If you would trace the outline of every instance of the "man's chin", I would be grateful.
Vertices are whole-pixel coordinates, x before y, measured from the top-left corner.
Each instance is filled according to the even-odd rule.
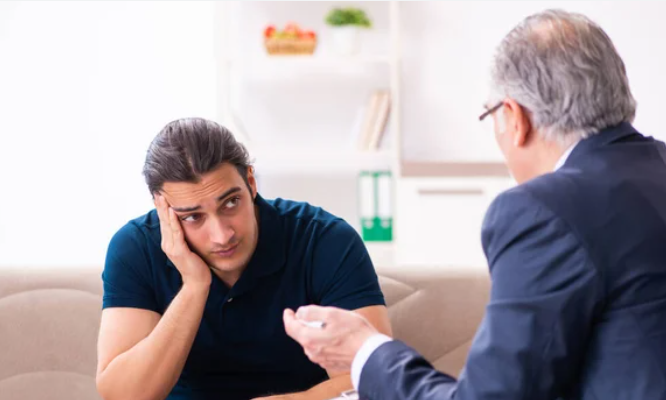
[[[209,267],[214,271],[226,273],[235,271],[239,269],[239,268],[233,265],[232,265],[231,265],[209,264]]]
[[[214,272],[227,273],[243,270],[249,261],[249,257],[244,257],[240,254],[237,253],[230,257],[219,257],[213,253],[206,257],[204,259],[207,264]]]
[[[226,273],[237,271],[243,269],[244,264],[237,259],[225,261],[218,260],[207,260],[210,268],[214,271]]]

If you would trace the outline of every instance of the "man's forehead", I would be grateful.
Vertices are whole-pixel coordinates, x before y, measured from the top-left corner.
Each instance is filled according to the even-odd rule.
[[[181,206],[175,202],[182,203],[188,202],[183,206],[192,206],[198,204],[188,204],[194,201],[201,201],[209,199],[215,199],[232,189],[242,187],[243,181],[235,167],[230,165],[226,169],[226,165],[222,167],[203,175],[197,182],[165,182],[163,186],[162,191],[167,199],[173,206]]]

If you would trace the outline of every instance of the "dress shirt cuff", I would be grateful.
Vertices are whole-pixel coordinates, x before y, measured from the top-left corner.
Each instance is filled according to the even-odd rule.
[[[353,360],[351,368],[351,376],[353,385],[356,390],[359,389],[361,373],[364,366],[374,351],[379,347],[385,343],[392,341],[393,339],[388,336],[381,334],[376,334],[367,339],[360,348]]]

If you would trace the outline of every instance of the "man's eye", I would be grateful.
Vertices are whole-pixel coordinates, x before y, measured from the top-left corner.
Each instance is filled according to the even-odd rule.
[[[201,217],[197,214],[191,214],[181,218],[181,221],[190,222],[195,222],[199,220],[200,218]]]
[[[232,209],[236,207],[237,207],[240,202],[240,197],[235,197],[233,198],[228,200],[225,204],[225,208],[228,209]]]

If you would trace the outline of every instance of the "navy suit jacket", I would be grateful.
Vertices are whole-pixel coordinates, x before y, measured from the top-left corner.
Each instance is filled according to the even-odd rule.
[[[666,146],[661,142],[640,134],[627,122],[580,141],[561,169],[518,186],[498,196],[487,212],[481,235],[492,278],[491,297],[459,381],[435,370],[415,351],[399,341],[385,343],[373,353],[362,371],[359,392],[362,399],[550,400],[555,399],[617,400],[666,400]]]

